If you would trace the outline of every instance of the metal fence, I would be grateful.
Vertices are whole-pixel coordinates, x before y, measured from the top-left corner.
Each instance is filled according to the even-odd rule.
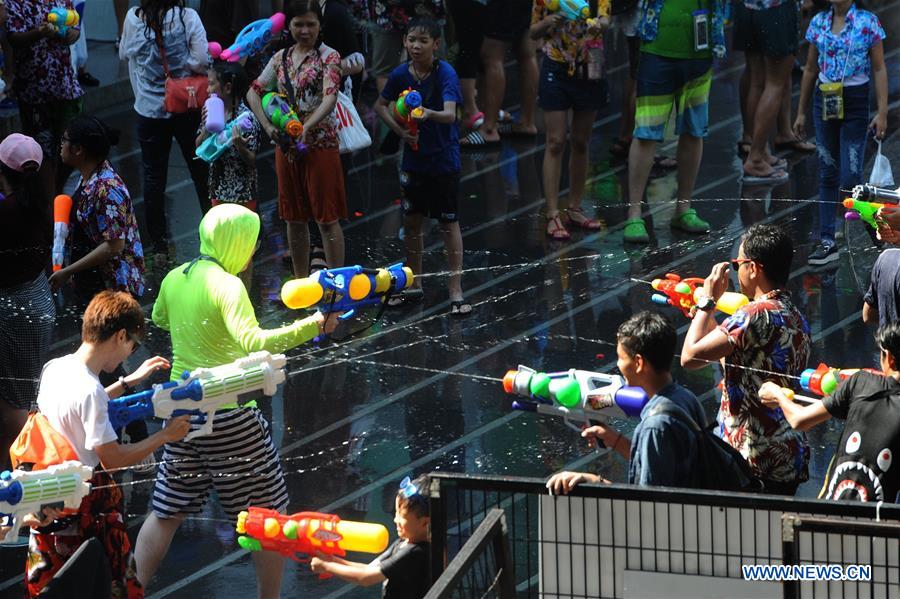
[[[564,598],[691,597],[782,597],[783,585],[778,582],[753,582],[743,579],[742,565],[783,564],[782,515],[788,513],[868,521],[876,520],[875,504],[797,499],[782,497],[615,485],[579,486],[568,497],[549,496],[542,479],[433,474],[431,488],[432,544],[432,575],[435,580],[471,536],[490,509],[502,508],[507,521],[510,558],[518,597]],[[887,541],[878,550],[884,552],[884,559],[868,550],[869,537],[864,534],[851,544],[850,538],[861,534],[844,533],[841,559],[837,563],[873,565],[873,581],[855,583],[852,595],[842,583],[800,583],[801,597],[840,597],[849,596],[900,599],[900,552],[895,541]],[[827,557],[817,539],[798,544],[800,564]],[[900,505],[881,506],[878,515],[883,520],[900,520]]]

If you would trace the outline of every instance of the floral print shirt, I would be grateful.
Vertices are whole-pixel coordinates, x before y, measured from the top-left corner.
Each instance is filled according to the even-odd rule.
[[[73,197],[76,222],[84,235],[95,247],[106,241],[123,239],[125,244],[121,254],[105,263],[100,269],[106,288],[127,291],[138,298],[144,293],[144,254],[130,196],[125,184],[107,160],[87,181],[81,180]]]
[[[82,96],[83,92],[75,76],[71,61],[70,47],[65,44],[62,38],[55,36],[51,38],[41,38],[31,45],[22,47],[13,46],[15,65],[14,87],[19,102],[30,105],[43,104],[58,100],[72,100]],[[56,6],[73,10],[72,0],[58,0],[51,2],[44,0],[7,0],[6,5],[8,13],[7,32],[12,33],[25,33],[36,29],[46,22],[50,10]]]
[[[658,35],[659,17],[665,0],[639,0],[640,15],[636,31],[642,41],[654,41]],[[713,56],[717,58],[723,58],[726,54],[725,36],[724,27],[726,6],[724,0],[711,0],[712,10],[710,25],[710,32]],[[687,40],[686,43],[693,44],[693,40]]]
[[[555,30],[544,35],[542,49],[547,58],[556,62],[567,64],[567,71],[569,76],[574,76],[577,65],[587,64],[587,59],[588,48],[585,42],[595,38],[588,36],[588,25],[585,19],[567,20]],[[543,0],[535,0],[533,3],[531,23],[533,25],[539,22],[551,14],[547,9]],[[610,16],[611,0],[597,0],[597,18]]]
[[[431,16],[443,27],[445,16],[445,12],[443,0],[353,0],[353,12],[359,21],[365,23],[372,23],[379,28],[385,31],[395,33],[403,33],[409,21],[416,16]]]
[[[720,325],[719,329],[727,335],[734,351],[725,360],[723,390],[719,414],[720,435],[745,457],[756,475],[765,480],[789,483],[807,481],[810,450],[804,433],[793,430],[780,409],[766,408],[758,398],[758,391],[763,382],[772,380],[781,386],[791,387],[790,377],[799,376],[806,365],[811,343],[809,327],[804,317],[792,303],[788,291],[775,290],[739,310]]]
[[[246,164],[233,144],[218,158],[209,165],[209,195],[210,199],[222,202],[230,202],[245,203],[258,199],[257,182],[257,169],[255,164]],[[259,149],[261,129],[258,120],[242,100],[234,110],[234,115],[226,120],[230,121],[245,113],[249,113],[252,126],[248,129],[241,132],[246,146],[249,151],[256,153]],[[204,129],[204,124],[200,123],[200,129]]]
[[[298,65],[294,65],[294,45],[274,54],[253,86],[261,96],[272,90],[286,95],[285,78],[289,76],[293,87],[296,104],[295,108],[302,123],[321,104],[325,96],[336,95],[341,85],[340,56],[336,51],[322,43],[318,48],[310,52]],[[333,111],[313,128],[307,131],[305,143],[311,148],[326,149],[335,149],[339,147],[337,133],[337,122]],[[287,75],[283,57],[287,51]]]
[[[868,81],[871,70],[868,52],[873,45],[886,38],[886,34],[877,16],[870,12],[858,8],[854,2],[846,15],[844,28],[837,34],[832,33],[833,17],[833,10],[823,11],[813,17],[806,33],[806,40],[817,47],[818,53],[819,78],[823,82],[838,82],[843,80],[852,84],[859,85]]]

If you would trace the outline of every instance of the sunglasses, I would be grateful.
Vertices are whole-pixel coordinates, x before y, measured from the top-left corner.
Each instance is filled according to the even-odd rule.
[[[741,259],[737,258],[739,259],[733,259],[730,261],[732,265],[735,269],[736,270],[740,268],[740,266],[746,263],[752,262],[755,260],[749,259]]]
[[[129,332],[127,335],[129,340],[131,341],[133,345],[131,353],[133,354],[139,349],[142,344],[143,343],[130,333]]]

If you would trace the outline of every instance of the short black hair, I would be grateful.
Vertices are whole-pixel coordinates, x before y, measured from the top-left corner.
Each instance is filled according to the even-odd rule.
[[[430,511],[429,501],[430,491],[430,477],[426,474],[418,477],[412,480],[411,484],[417,488],[417,492],[412,494],[408,495],[405,489],[399,489],[396,495],[400,509],[416,514],[419,517],[430,517]]]
[[[249,89],[250,82],[245,69],[239,62],[231,62],[219,60],[215,60],[212,64],[212,70],[216,73],[216,77],[221,85],[231,84],[232,88],[231,94],[234,102],[238,103],[245,97]]]
[[[410,20],[407,26],[405,33],[407,35],[411,32],[419,30],[426,32],[431,38],[436,40],[441,38],[441,29],[436,20],[429,16],[417,16]]]
[[[675,328],[663,317],[657,313],[647,311],[643,311],[628,319],[619,326],[617,333],[617,340],[629,356],[641,355],[658,372],[670,372],[677,341],[677,334]]]
[[[322,9],[318,0],[289,0],[284,9],[285,21],[288,26],[294,18],[310,13],[314,13],[318,20],[320,27],[323,25],[323,14]]]
[[[880,347],[892,355],[896,360],[900,360],[900,321],[893,321],[879,326],[875,335],[875,338]]]
[[[767,224],[755,224],[744,233],[741,239],[745,256],[759,265],[765,273],[770,282],[776,287],[782,287],[787,284],[794,252],[793,242],[785,230],[778,226]]]
[[[109,127],[97,117],[92,115],[79,115],[72,120],[66,128],[66,135],[70,144],[82,147],[86,155],[95,160],[103,161],[108,158],[111,147],[119,143],[119,131]]]

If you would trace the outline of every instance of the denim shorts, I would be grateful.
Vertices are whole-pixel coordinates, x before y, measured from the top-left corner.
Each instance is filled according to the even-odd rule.
[[[538,95],[539,99],[539,106],[545,111],[565,111],[571,109],[576,112],[584,112],[597,111],[602,107],[605,97],[601,80],[591,81],[568,75],[566,63],[561,63],[544,57],[541,67]]]

